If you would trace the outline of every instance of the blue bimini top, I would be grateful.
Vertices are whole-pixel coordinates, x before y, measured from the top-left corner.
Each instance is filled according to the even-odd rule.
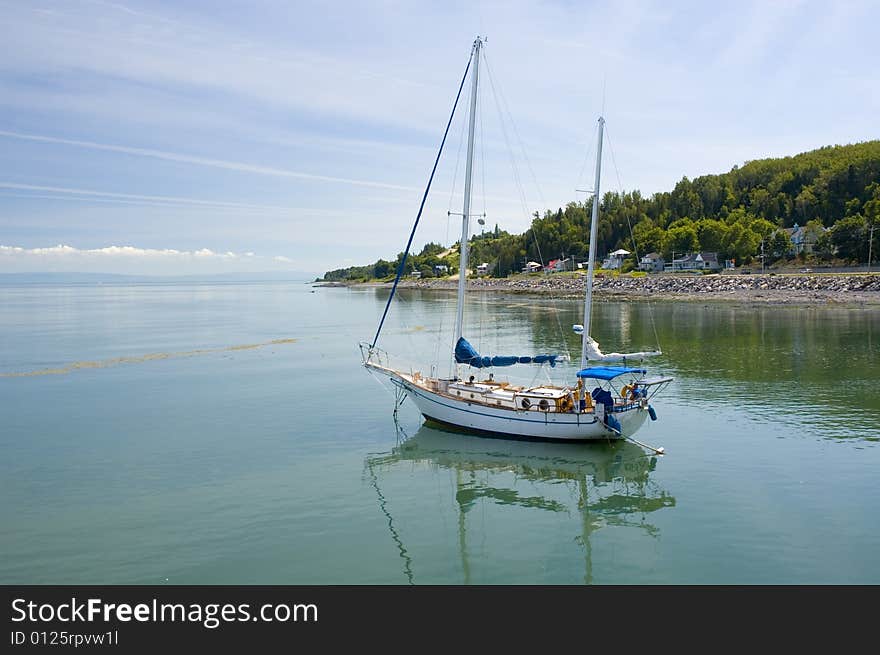
[[[599,366],[595,367],[588,367],[577,372],[577,377],[582,378],[590,378],[604,380],[611,380],[621,375],[629,373],[635,373],[644,374],[648,371],[644,369],[626,367],[604,366]]]

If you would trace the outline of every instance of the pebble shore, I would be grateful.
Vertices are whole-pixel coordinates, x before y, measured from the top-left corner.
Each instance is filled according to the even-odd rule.
[[[880,305],[880,273],[858,274],[752,274],[676,275],[664,274],[635,277],[625,275],[597,277],[594,284],[594,292],[597,298],[629,298],[667,300],[713,300],[752,303],[795,304],[865,304]],[[555,297],[582,297],[584,290],[584,277],[552,274],[539,275],[517,275],[506,279],[480,278],[468,280],[469,290],[518,294],[549,294]],[[400,287],[427,289],[457,289],[457,281],[453,279],[430,278],[417,280],[409,279],[401,280]]]

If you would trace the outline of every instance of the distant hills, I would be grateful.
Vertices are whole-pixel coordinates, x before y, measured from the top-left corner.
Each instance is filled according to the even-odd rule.
[[[633,252],[624,268],[637,266],[636,258],[657,251],[669,262],[671,255],[702,251],[717,252],[719,260],[731,259],[745,265],[763,252],[768,262],[799,257],[801,261],[865,263],[870,250],[876,260],[880,243],[880,139],[847,145],[828,146],[792,156],[749,161],[722,174],[701,176],[691,180],[684,176],[672,190],[645,197],[638,191],[605,193],[601,200],[597,251],[600,257],[621,247]],[[589,247],[589,220],[593,199],[536,214],[527,232],[515,236],[497,228],[471,238],[471,261],[488,264],[488,273],[499,278],[522,269],[526,261],[546,262],[563,256],[585,261]],[[454,274],[458,261],[458,253],[446,254],[444,245],[428,243],[420,253],[410,253],[405,272],[420,271],[422,277],[431,277],[445,265]],[[326,272],[325,280],[350,280],[388,277],[395,272],[404,253],[391,260]],[[812,235],[809,251],[793,247],[788,235],[796,224]]]

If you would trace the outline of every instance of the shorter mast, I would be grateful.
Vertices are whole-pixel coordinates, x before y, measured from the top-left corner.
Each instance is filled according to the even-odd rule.
[[[480,51],[483,40],[478,36],[473,44],[474,52],[474,62],[470,108],[470,118],[468,138],[468,146],[465,177],[464,196],[462,216],[462,229],[460,243],[460,253],[457,307],[453,352],[459,340],[462,336],[464,300],[467,278],[468,250],[469,222],[469,213],[471,201],[471,187],[473,163],[475,123],[478,89]]]
[[[581,368],[586,368],[588,361],[588,344],[592,342],[590,334],[590,329],[593,283],[598,233],[598,209],[600,198],[600,183],[603,139],[604,118],[600,116],[599,120],[598,141],[595,180],[590,231],[589,257],[583,325]]]

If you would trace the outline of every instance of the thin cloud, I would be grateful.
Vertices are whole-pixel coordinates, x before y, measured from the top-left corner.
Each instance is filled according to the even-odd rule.
[[[152,201],[140,200],[130,200],[122,198],[110,198],[93,195],[82,197],[75,195],[45,195],[34,193],[0,193],[3,198],[16,198],[30,200],[50,200],[66,202],[106,203],[152,207],[162,207],[167,208],[180,206],[180,203],[157,200]],[[203,208],[214,212],[226,210],[230,211],[234,210],[240,211],[241,207],[232,207],[208,205]],[[265,211],[252,206],[244,205],[250,211]],[[191,207],[191,203],[183,203],[183,206]],[[193,207],[197,209],[198,205]]]
[[[239,209],[278,211],[288,211],[295,208],[207,200],[169,196],[130,194],[64,187],[23,184],[10,182],[0,182],[0,188],[13,189],[23,191],[47,192],[85,196],[107,199],[132,200],[138,200],[152,202],[203,206]]]
[[[66,145],[97,150],[101,150],[209,167],[269,176],[302,179],[313,181],[336,183],[403,191],[416,191],[414,187],[404,186],[372,181],[321,175],[231,161],[199,157],[190,155],[159,150],[139,148],[71,139],[66,139],[42,135],[30,134],[0,130],[0,136],[31,141]]]

